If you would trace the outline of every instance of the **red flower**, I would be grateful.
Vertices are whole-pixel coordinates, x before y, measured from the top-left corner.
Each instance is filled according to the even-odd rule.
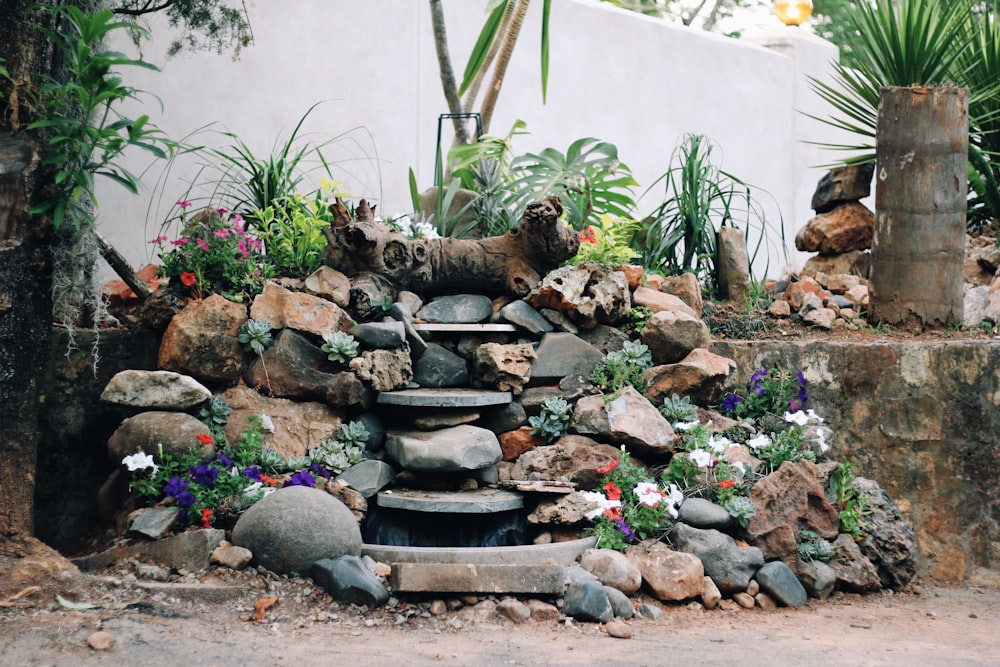
[[[610,500],[621,500],[621,488],[609,481],[603,485],[602,489],[604,490],[606,497]]]
[[[201,523],[203,527],[207,529],[211,528],[211,519],[213,512],[210,508],[203,508],[201,514]]]
[[[720,488],[727,489],[731,489],[735,484],[734,480],[727,479],[719,482],[718,485]]]
[[[190,287],[194,286],[197,282],[197,276],[192,272],[184,272],[180,274],[180,279],[183,285]]]
[[[618,466],[619,462],[616,458],[606,465],[595,469],[597,473],[605,474],[610,472]]]
[[[212,435],[206,434],[198,434],[196,437],[199,442],[203,445],[209,445],[214,444],[215,441]]]
[[[279,486],[279,482],[275,479],[266,475],[262,474],[261,473],[260,478],[261,482],[269,485],[274,487]]]
[[[603,515],[613,520],[620,519],[621,517],[618,508],[614,507],[615,508],[609,508],[604,510]]]
[[[592,244],[597,243],[597,240],[594,228],[592,226],[586,226],[583,231],[580,232],[580,239],[581,243],[590,243]]]

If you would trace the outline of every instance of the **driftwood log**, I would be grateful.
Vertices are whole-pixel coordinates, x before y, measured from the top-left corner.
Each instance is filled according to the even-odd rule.
[[[579,246],[579,234],[558,219],[563,209],[558,197],[551,196],[527,206],[521,225],[502,236],[474,239],[438,238],[409,239],[373,219],[366,207],[359,206],[358,220],[324,229],[328,243],[324,263],[350,277],[372,274],[386,278],[397,288],[428,295],[458,289],[524,297],[535,287],[546,273],[577,253]]]

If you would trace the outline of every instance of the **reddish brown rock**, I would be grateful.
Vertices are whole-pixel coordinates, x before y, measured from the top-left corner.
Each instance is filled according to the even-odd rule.
[[[713,403],[720,397],[727,379],[736,369],[735,361],[712,353],[705,349],[700,348],[694,350],[678,363],[655,366],[645,372],[645,394],[654,405],[675,393],[681,396],[689,396],[694,403],[704,405]]]
[[[711,340],[711,335],[707,326],[702,320],[686,312],[665,310],[653,314],[648,320],[640,333],[640,339],[649,349],[654,364],[667,364],[676,363],[683,359],[695,348],[707,348]]]
[[[679,298],[692,309],[697,317],[701,317],[703,309],[703,300],[701,292],[701,286],[696,276],[691,273],[684,273],[677,276],[670,276],[662,279],[662,283],[653,289],[673,295]]]
[[[542,444],[539,436],[532,433],[533,429],[527,425],[514,430],[499,434],[498,438],[500,443],[502,455],[504,461],[514,461],[523,454]]]
[[[664,311],[684,313],[695,319],[700,316],[679,297],[662,291],[640,286],[635,289],[632,294],[633,304],[637,306],[645,306],[656,312]]]
[[[212,295],[204,300],[192,302],[173,318],[164,335],[160,346],[158,363],[160,368],[192,376],[200,381],[230,386],[236,383],[242,375],[243,349],[237,338],[240,328],[247,319],[245,306],[231,302],[218,295]]]
[[[233,409],[224,428],[224,434],[228,443],[233,444],[238,443],[241,435],[247,430],[251,416],[267,415],[265,444],[286,456],[303,456],[311,449],[319,446],[334,437],[344,422],[344,414],[323,403],[313,401],[297,402],[288,399],[267,397],[245,386],[232,387],[220,396]]]
[[[619,459],[619,449],[613,446],[599,443],[587,437],[578,435],[569,435],[559,439],[553,445],[530,450],[519,457],[511,474],[514,479],[568,480],[577,483],[581,489],[593,489],[599,487],[603,474],[596,471]]]
[[[677,601],[700,597],[704,590],[704,568],[700,559],[692,554],[676,551],[659,541],[651,539],[632,546],[626,552],[627,557],[637,566],[641,573],[643,581],[657,599],[667,601]]]
[[[111,461],[116,464],[121,464],[122,458],[140,451],[158,458],[160,450],[177,460],[191,452],[199,453],[201,460],[209,460],[215,453],[212,434],[206,425],[188,413],[161,411],[145,411],[123,421],[108,441],[108,454]],[[208,445],[199,441],[199,436],[203,439],[209,438]]]
[[[835,255],[857,250],[871,249],[874,226],[874,214],[861,203],[851,202],[839,206],[810,220],[796,236],[795,243],[797,250],[808,252],[817,252],[823,255]]]

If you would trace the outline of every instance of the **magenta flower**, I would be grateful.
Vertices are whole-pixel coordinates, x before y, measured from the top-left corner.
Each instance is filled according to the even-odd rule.
[[[215,236],[221,239],[227,238],[231,235],[231,231],[227,228],[215,229],[214,234]]]
[[[182,246],[186,245],[190,243],[190,239],[186,237],[181,237],[176,240],[171,242],[172,245],[177,246]]]
[[[228,209],[222,208],[218,208],[217,211],[219,215],[224,216],[228,213]]]
[[[177,202],[176,205],[181,208],[181,209],[186,211],[188,208],[192,206],[191,202],[186,200],[182,200]]]
[[[150,244],[158,244],[163,243],[163,242],[168,240],[168,236],[161,235],[149,241]]]
[[[249,251],[247,248],[247,244],[245,240],[241,239],[237,244],[237,248],[241,255],[244,261],[249,258]]]
[[[211,249],[208,244],[204,239],[199,238],[195,241],[203,251],[207,252]]]

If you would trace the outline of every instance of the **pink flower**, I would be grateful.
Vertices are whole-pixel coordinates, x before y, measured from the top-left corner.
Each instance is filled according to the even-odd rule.
[[[215,229],[214,234],[215,236],[222,239],[227,238],[231,235],[231,231],[227,228]]]
[[[247,248],[247,244],[245,240],[241,239],[237,244],[237,248],[241,255],[244,261],[249,258],[249,251]]]
[[[182,200],[177,202],[176,205],[181,208],[181,209],[186,211],[188,208],[192,206],[191,202],[186,200]]]
[[[176,240],[171,242],[172,245],[177,246],[182,246],[186,245],[190,243],[190,239],[186,237],[181,237]]]
[[[262,242],[258,239],[254,238],[249,238],[248,241],[249,246],[255,250],[260,251],[263,246]]]
[[[220,216],[224,216],[228,213],[228,209],[222,208],[218,208],[217,211],[218,212]]]
[[[158,244],[163,243],[163,242],[168,240],[168,236],[161,235],[149,241],[150,244]]]
[[[207,252],[211,249],[210,248],[208,244],[204,239],[198,238],[196,241],[198,245],[203,251]]]

